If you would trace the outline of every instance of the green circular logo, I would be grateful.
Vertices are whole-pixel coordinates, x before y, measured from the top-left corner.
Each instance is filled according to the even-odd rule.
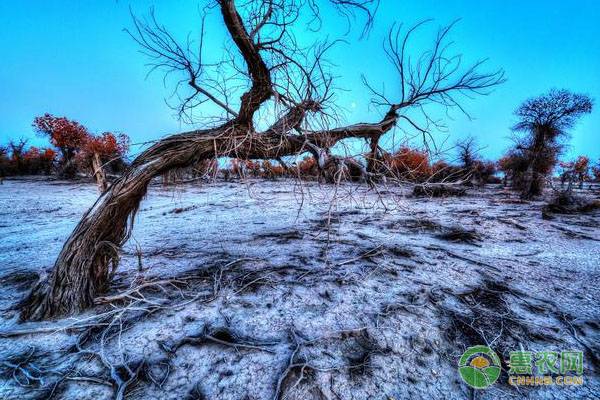
[[[460,374],[465,383],[476,389],[484,389],[492,385],[499,378],[501,371],[501,365],[499,357],[493,350],[486,346],[474,346],[468,348],[461,357],[458,364]]]

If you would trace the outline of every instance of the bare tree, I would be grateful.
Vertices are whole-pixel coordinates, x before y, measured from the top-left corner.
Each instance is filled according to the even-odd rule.
[[[545,181],[557,162],[557,156],[561,148],[560,139],[568,134],[568,129],[574,126],[578,119],[583,115],[591,112],[593,103],[590,97],[586,95],[573,93],[567,90],[558,90],[554,89],[545,95],[525,101],[514,113],[520,119],[512,129],[517,132],[525,132],[527,136],[523,138],[517,138],[517,149],[522,152],[527,160],[527,165],[521,185],[522,197],[528,199],[541,194],[543,190]]]
[[[402,24],[392,26],[384,43],[384,51],[400,80],[399,88],[395,88],[394,95],[399,101],[391,101],[382,90],[377,90],[363,77],[364,84],[372,94],[372,105],[389,107],[388,115],[406,123],[409,127],[426,136],[431,134],[432,128],[439,129],[445,128],[440,120],[434,119],[430,111],[430,106],[441,107],[447,111],[451,108],[457,108],[469,117],[468,111],[460,105],[462,98],[473,94],[486,95],[490,89],[504,81],[503,71],[492,73],[480,73],[479,70],[486,60],[481,60],[462,69],[462,54],[450,54],[451,44],[448,39],[449,34],[456,22],[444,27],[439,30],[431,48],[416,57],[408,52],[411,36],[418,30],[431,21],[426,20],[404,31]],[[367,158],[369,171],[374,172],[381,163],[379,140],[385,132],[370,138],[370,153]]]
[[[478,152],[476,139],[470,135],[469,137],[457,142],[456,146],[458,153],[458,157],[461,163],[464,178],[468,178],[472,176],[476,162],[479,158],[477,152]]]
[[[375,121],[335,127],[338,122],[331,66],[325,58],[326,51],[337,42],[316,42],[310,47],[302,47],[293,32],[308,19],[312,29],[319,29],[323,9],[332,8],[348,19],[365,16],[363,36],[368,32],[377,4],[374,0],[331,0],[327,1],[265,0],[244,3],[231,0],[216,0],[208,3],[204,13],[217,8],[229,35],[230,46],[226,46],[222,59],[214,63],[205,61],[202,54],[203,34],[198,44],[189,40],[183,45],[151,15],[145,20],[134,17],[134,27],[130,33],[152,60],[154,69],[162,69],[167,75],[176,74],[182,78],[176,85],[178,104],[176,108],[183,119],[195,119],[200,105],[210,102],[222,113],[210,119],[214,127],[175,134],[158,141],[135,159],[127,172],[107,190],[84,216],[64,245],[49,276],[40,280],[23,303],[21,317],[25,319],[42,319],[76,312],[92,305],[95,296],[106,289],[118,265],[120,248],[129,237],[136,212],[151,180],[170,170],[196,164],[201,161],[218,157],[233,157],[241,159],[273,159],[310,152],[322,168],[337,158],[328,150],[338,142],[350,138],[361,138],[370,142],[372,160],[376,160],[380,137],[402,122],[424,134],[428,132],[428,126],[436,123],[427,112],[427,105],[461,108],[459,101],[463,95],[484,94],[503,81],[503,72],[479,73],[482,61],[463,68],[460,57],[449,54],[448,35],[452,26],[440,30],[431,48],[419,54],[408,55],[410,37],[421,24],[404,32],[399,25],[392,28],[386,41],[385,51],[399,76],[400,86],[394,89],[394,102],[382,91],[371,90],[378,105],[386,108],[383,118]],[[276,117],[261,130],[261,122],[273,113]],[[420,121],[410,116],[412,110],[420,113]]]
[[[20,173],[24,173],[24,169],[23,166],[25,162],[24,158],[26,150],[27,143],[27,139],[22,138],[17,141],[11,140],[8,145],[10,149],[11,157],[15,165],[15,169]]]

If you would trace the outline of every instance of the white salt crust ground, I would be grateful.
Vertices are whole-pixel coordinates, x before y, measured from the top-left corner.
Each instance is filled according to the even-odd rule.
[[[598,355],[600,348],[600,213],[542,218],[542,202],[519,202],[516,195],[497,186],[470,190],[466,197],[441,199],[412,198],[408,187],[380,187],[377,191],[347,183],[339,187],[291,181],[191,184],[168,188],[152,185],[138,215],[132,237],[123,250],[121,263],[109,296],[125,292],[129,287],[158,280],[175,280],[170,284],[150,286],[122,301],[101,305],[79,316],[56,321],[19,324],[13,305],[24,296],[39,272],[50,267],[71,230],[98,196],[94,185],[24,179],[5,181],[0,190],[0,333],[38,329],[38,333],[0,337],[0,399],[110,399],[122,395],[128,399],[426,399],[599,398]],[[511,350],[584,350],[584,385],[579,387],[515,388],[508,385],[506,371],[492,388],[475,392],[462,382],[456,368],[459,355],[469,346],[488,343],[506,361]],[[130,381],[119,394],[117,382]]]

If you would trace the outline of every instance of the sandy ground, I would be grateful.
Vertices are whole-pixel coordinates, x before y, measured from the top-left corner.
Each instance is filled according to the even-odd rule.
[[[542,216],[542,202],[520,202],[514,194],[497,187],[470,190],[466,197],[441,199],[411,198],[409,188],[369,188],[347,184],[337,188],[288,181],[190,184],[172,188],[153,186],[142,204],[131,239],[127,243],[108,298],[88,313],[56,321],[18,324],[15,306],[41,271],[51,267],[63,243],[83,213],[98,198],[94,185],[8,179],[0,189],[0,398],[127,399],[426,399],[600,398],[598,353],[600,349],[600,214]],[[584,354],[584,385],[575,387],[514,388],[508,385],[508,352],[521,349],[535,351],[583,350]],[[488,344],[503,358],[503,374],[493,387],[475,392],[462,382],[457,370],[458,358],[469,345]]]

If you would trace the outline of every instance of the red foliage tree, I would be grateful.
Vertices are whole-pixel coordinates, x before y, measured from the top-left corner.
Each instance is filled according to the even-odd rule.
[[[89,140],[90,136],[86,128],[82,125],[75,121],[67,119],[66,117],[57,117],[47,113],[42,116],[35,118],[33,122],[34,129],[41,134],[48,137],[52,145],[59,149],[61,156],[61,167],[58,175],[70,178],[74,177],[76,173],[75,157],[84,144]]]
[[[511,169],[513,163],[512,156],[507,154],[499,159],[497,162],[498,170],[502,172],[506,175],[510,173]]]
[[[561,187],[564,186],[565,182],[569,181],[569,185],[571,185],[573,180],[574,180],[574,174],[573,170],[574,164],[573,162],[566,162],[562,161],[558,163],[560,179],[561,183]]]
[[[236,158],[232,158],[234,159],[231,159],[231,165],[229,170],[230,172],[233,176],[237,176],[239,178],[243,178],[245,175],[244,161]]]
[[[579,182],[579,188],[581,189],[585,181],[590,179],[589,170],[589,158],[585,156],[579,156],[575,161],[567,162],[560,162],[559,166],[561,170],[560,176],[561,182],[561,186],[564,186],[564,183],[568,181],[570,186],[575,181]]]
[[[497,167],[495,162],[489,161],[476,160],[473,165],[473,173],[478,180],[481,184],[486,183],[500,183],[500,180],[495,176],[497,172]]]
[[[39,159],[41,154],[39,149],[37,147],[33,146],[27,150],[23,155],[23,157],[24,159],[29,161],[37,159]]]
[[[50,162],[54,161],[56,157],[56,151],[50,148],[45,148],[43,152],[41,153],[41,157],[45,160],[49,161]]]
[[[54,150],[47,148],[39,148],[34,146],[27,148],[27,141],[22,139],[18,141],[10,141],[8,147],[0,147],[0,176],[16,175],[39,174],[41,173],[50,174],[56,155]]]
[[[579,156],[573,164],[573,169],[575,177],[579,182],[579,188],[582,189],[584,181],[589,180],[589,158],[585,156]]]
[[[106,132],[98,136],[92,135],[82,124],[64,117],[57,117],[47,113],[42,116],[35,118],[33,122],[34,129],[41,134],[48,137],[50,141],[60,152],[60,164],[59,175],[72,179],[80,168],[95,175],[100,172],[98,168],[108,166],[115,172],[119,172],[124,169],[124,156],[128,151],[129,139],[126,135]],[[92,165],[96,163],[96,168]]]
[[[263,160],[262,163],[262,171],[263,177],[268,178],[273,178],[273,170],[274,166],[272,164],[269,160]]]
[[[106,132],[98,136],[94,136],[88,135],[87,139],[82,145],[78,154],[78,160],[83,168],[90,168],[93,158],[97,155],[103,164],[113,164],[123,159],[129,148],[129,139],[127,135],[121,134],[115,134],[110,132]]]
[[[263,160],[262,165],[262,175],[264,178],[273,179],[284,176],[286,171],[284,167],[279,165],[274,165],[268,160]]]
[[[46,174],[50,174],[54,161],[56,157],[56,152],[52,149],[48,148],[44,148],[40,149],[32,145],[23,155],[24,164],[25,164],[26,173],[33,174],[38,174],[42,173]]]
[[[129,139],[126,135],[122,134],[117,135],[110,132],[106,132],[98,136],[93,136],[89,135],[81,147],[77,155],[77,159],[80,169],[89,171],[94,177],[102,193],[108,186],[105,174],[105,169],[111,169],[115,172],[121,171],[124,164],[123,159],[129,148]]]
[[[122,157],[127,153],[129,146],[129,138],[123,134],[114,134],[110,132],[106,132],[98,136],[89,136],[87,140],[82,147],[83,151],[88,154],[92,154],[97,153],[101,158]]]

